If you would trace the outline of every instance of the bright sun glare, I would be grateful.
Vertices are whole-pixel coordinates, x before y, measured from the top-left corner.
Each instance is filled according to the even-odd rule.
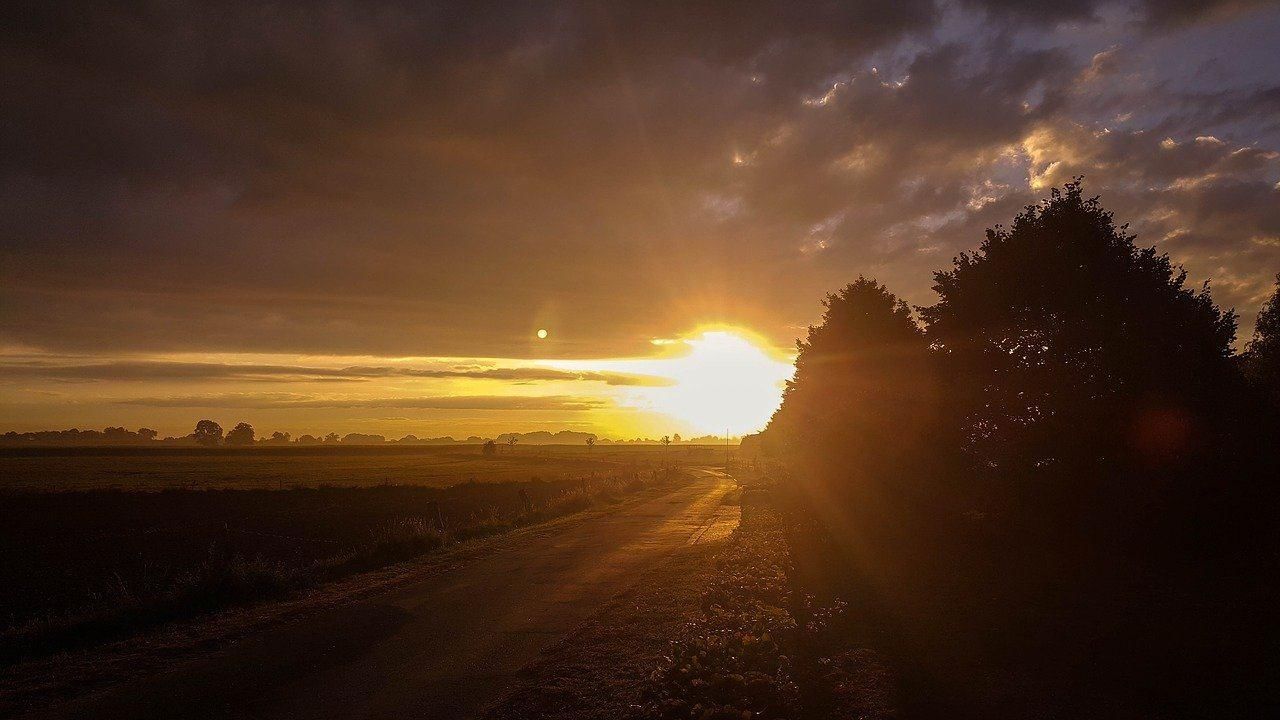
[[[655,374],[671,377],[676,383],[669,387],[648,388],[656,410],[684,421],[705,433],[738,435],[762,429],[779,405],[784,382],[793,373],[793,365],[777,359],[743,335],[728,331],[708,331],[683,342],[692,349],[686,356],[656,361]]]
[[[716,328],[697,331],[684,339],[672,341],[655,341],[655,344],[684,346],[684,353],[662,358],[562,363],[582,369],[612,370],[670,379],[670,385],[620,388],[619,404],[666,415],[701,433],[741,435],[761,430],[779,405],[785,382],[795,370],[792,363],[773,354],[744,330]]]

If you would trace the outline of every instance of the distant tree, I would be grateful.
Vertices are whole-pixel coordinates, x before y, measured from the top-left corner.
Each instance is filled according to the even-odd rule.
[[[192,437],[196,442],[202,445],[211,446],[217,445],[222,441],[223,435],[223,430],[219,424],[214,421],[205,419],[198,422],[195,427]]]
[[[138,429],[137,434],[140,439],[144,441],[153,441],[159,434],[156,430],[144,427]]]
[[[386,440],[385,436],[379,435],[355,433],[349,433],[341,438],[341,443],[347,445],[377,445],[384,444]]]
[[[288,444],[291,439],[291,434],[287,432],[274,431],[269,439],[263,440],[264,443],[267,443],[281,445]]]
[[[296,439],[296,444],[301,445],[312,445],[321,444],[321,439],[309,434],[305,434]]]
[[[672,441],[670,436],[663,435],[660,441],[663,446],[669,446]]]
[[[340,444],[340,438],[337,433],[332,432],[324,436],[323,440],[323,444]]]
[[[496,455],[496,444],[494,440],[490,439],[484,442],[482,450],[482,454],[487,457],[491,457]]]
[[[672,436],[672,442],[678,445],[681,441],[681,435],[677,433]]]
[[[1206,287],[1199,292],[1184,287],[1187,273],[1153,248],[1137,249],[1131,236],[1095,198],[1085,198],[1078,180],[1039,205],[1026,207],[1010,228],[993,228],[975,254],[960,254],[951,270],[934,274],[938,303],[922,310],[930,341],[944,356],[963,418],[967,445],[981,465],[1022,473],[1057,466],[1077,469],[1141,454],[1167,464],[1191,449],[1192,425],[1204,425],[1233,372],[1230,360],[1236,325],[1235,313],[1218,310]]]
[[[240,422],[230,431],[225,435],[224,444],[235,446],[246,446],[254,444],[255,440],[255,432],[251,425],[245,422]]]
[[[123,442],[136,439],[136,436],[123,427],[107,427],[102,431],[104,440],[114,443]]]
[[[507,438],[506,442],[511,449],[514,450],[514,446],[518,443],[519,438],[516,434],[512,433]]]
[[[586,439],[586,443],[589,449],[593,448],[596,443],[596,436],[588,436]]]

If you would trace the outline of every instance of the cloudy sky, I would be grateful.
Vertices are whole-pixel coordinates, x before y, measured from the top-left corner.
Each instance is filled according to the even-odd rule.
[[[571,428],[613,435],[699,430],[716,421],[664,412],[680,404],[653,399],[683,378],[679,357],[697,352],[707,323],[746,329],[760,353],[733,356],[763,377],[818,315],[822,293],[867,273],[916,304],[931,303],[930,273],[1053,187],[1078,175],[1147,244],[1159,245],[1241,314],[1243,338],[1280,264],[1280,12],[1276,2],[1059,2],[996,0],[861,2],[645,2],[447,3],[344,0],[294,3],[8,3],[0,13],[0,430],[145,424],[176,435],[206,416],[269,430],[452,434]],[[672,367],[618,359],[670,357]]]

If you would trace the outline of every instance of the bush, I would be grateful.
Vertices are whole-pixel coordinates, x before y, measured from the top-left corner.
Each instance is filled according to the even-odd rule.
[[[437,550],[444,546],[448,538],[444,532],[435,528],[427,521],[421,518],[414,517],[400,519],[386,524],[372,531],[369,541],[355,552],[353,556],[344,563],[348,568],[358,567],[367,568],[379,567],[414,558]]]

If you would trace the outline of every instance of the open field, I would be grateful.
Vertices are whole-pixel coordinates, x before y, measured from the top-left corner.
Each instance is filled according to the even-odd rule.
[[[618,500],[626,495],[677,480],[673,466],[704,454],[649,447],[601,452],[532,446],[485,459],[476,448],[334,448],[227,450],[88,449],[9,452],[0,459],[7,488],[0,512],[0,631],[8,649],[0,661],[126,636],[143,628],[189,615],[287,594],[292,590],[413,557],[465,539],[497,533]]]
[[[698,582],[706,567],[698,548],[722,541],[737,523],[737,506],[724,502],[733,485],[715,470],[690,469],[675,482],[646,486],[624,503],[598,502],[593,509],[549,523],[458,546],[423,561],[336,582],[316,592],[143,635],[135,640],[74,655],[36,659],[0,672],[0,713],[55,706],[38,717],[402,717],[430,707],[430,717],[471,717],[512,683],[514,674],[624,591],[641,587],[670,601],[672,586]],[[685,594],[668,607],[675,620],[658,627],[633,623],[617,641],[638,652],[659,651],[667,644],[660,628],[675,626],[694,599]],[[639,648],[628,636],[638,630],[648,633],[648,643]]]
[[[170,488],[276,489],[325,485],[367,487],[387,484],[442,487],[468,482],[512,482],[553,479],[672,464],[723,462],[725,449],[707,446],[609,446],[590,449],[584,446],[501,446],[493,457],[484,457],[478,444],[457,446],[335,446],[224,448],[174,447],[0,448],[0,494],[94,489],[155,490]]]

